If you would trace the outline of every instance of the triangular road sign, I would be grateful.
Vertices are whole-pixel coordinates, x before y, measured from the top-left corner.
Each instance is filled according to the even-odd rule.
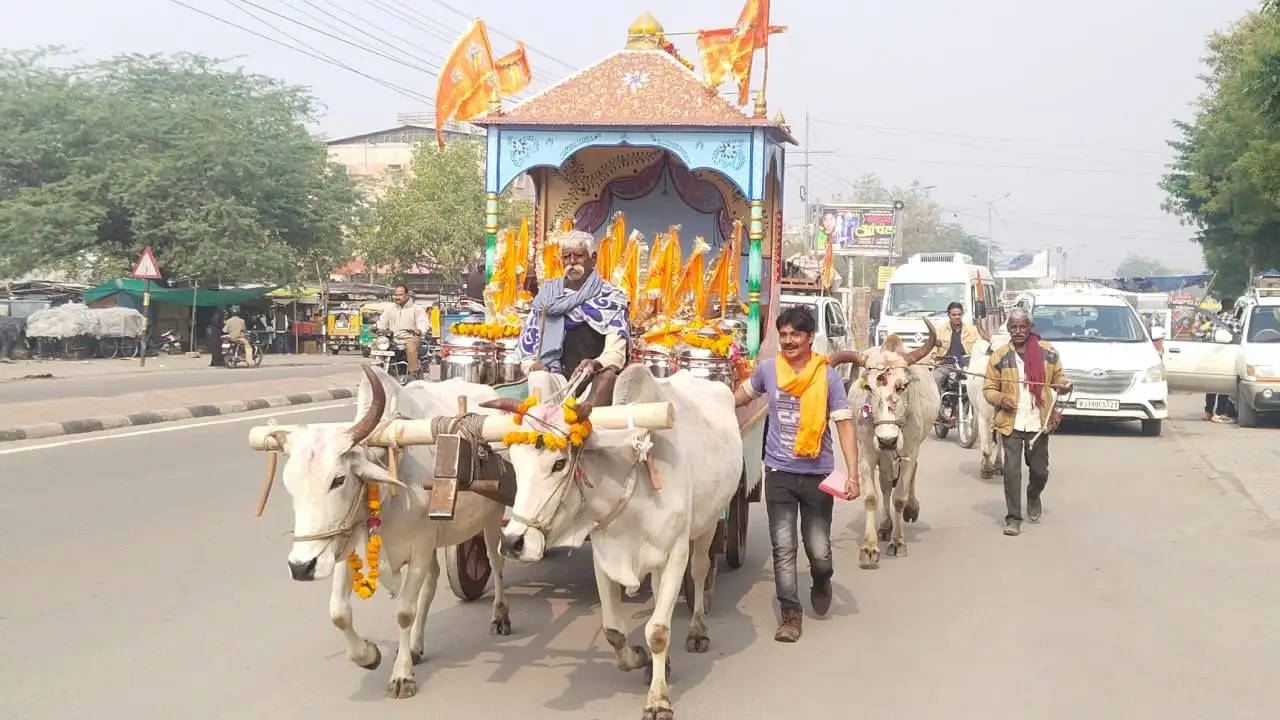
[[[161,280],[162,276],[159,270],[157,261],[151,247],[147,246],[140,255],[137,260],[134,268],[131,273],[131,277],[138,279]]]

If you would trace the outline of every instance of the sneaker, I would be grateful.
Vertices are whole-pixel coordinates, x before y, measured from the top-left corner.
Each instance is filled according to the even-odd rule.
[[[1020,533],[1020,524],[1018,521],[1010,520],[1006,522],[1003,534],[1007,536],[1018,536]]]
[[[1216,422],[1223,424],[1233,424],[1237,421],[1235,419],[1229,416],[1223,415],[1217,416]]]
[[[794,643],[799,639],[802,633],[802,612],[799,610],[787,609],[783,609],[781,613],[781,620],[775,635],[775,641],[789,643]]]
[[[1042,506],[1040,498],[1028,499],[1028,500],[1028,512],[1027,517],[1032,522],[1037,522],[1040,520],[1042,513]]]
[[[832,599],[832,590],[830,578],[826,578],[820,582],[816,582],[811,589],[811,604],[816,615],[824,616],[829,612]]]

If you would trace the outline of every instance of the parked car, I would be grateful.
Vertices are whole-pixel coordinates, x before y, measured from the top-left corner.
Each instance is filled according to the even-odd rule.
[[[1280,413],[1280,287],[1261,287],[1253,289],[1237,303],[1233,326],[1228,326],[1206,312],[1203,318],[1213,323],[1213,332],[1197,334],[1189,339],[1179,336],[1164,341],[1164,361],[1168,374],[1170,387],[1175,390],[1234,395],[1240,426],[1253,427],[1257,425],[1260,413]]]

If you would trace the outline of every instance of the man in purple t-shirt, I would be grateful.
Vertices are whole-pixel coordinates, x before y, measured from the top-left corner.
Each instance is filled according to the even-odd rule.
[[[807,369],[813,357],[812,344],[817,323],[811,312],[799,306],[783,310],[777,321],[781,353],[778,358],[762,361],[748,382],[737,389],[734,396],[739,407],[764,394],[769,400],[768,427],[765,440],[765,498],[772,544],[776,591],[781,607],[781,620],[774,640],[794,643],[801,635],[803,613],[797,590],[797,517],[812,576],[811,601],[816,615],[826,615],[831,605],[833,565],[830,540],[833,498],[818,487],[835,468],[831,434],[825,421],[816,455],[808,458],[796,452],[796,437],[801,428],[801,398],[779,388],[777,363],[786,363],[796,375]],[[848,474],[845,490],[849,500],[859,496],[857,448],[854,438],[853,419],[840,375],[828,365],[817,370],[826,374],[825,420],[835,424]]]

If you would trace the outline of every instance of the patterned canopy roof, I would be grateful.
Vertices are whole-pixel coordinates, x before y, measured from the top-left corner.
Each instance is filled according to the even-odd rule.
[[[778,129],[786,140],[794,142],[785,126],[768,119],[751,116],[709,88],[691,71],[664,50],[623,50],[570,76],[559,83],[502,114],[481,116],[471,121],[479,125],[535,125],[652,127],[665,126],[738,128],[763,126]]]

